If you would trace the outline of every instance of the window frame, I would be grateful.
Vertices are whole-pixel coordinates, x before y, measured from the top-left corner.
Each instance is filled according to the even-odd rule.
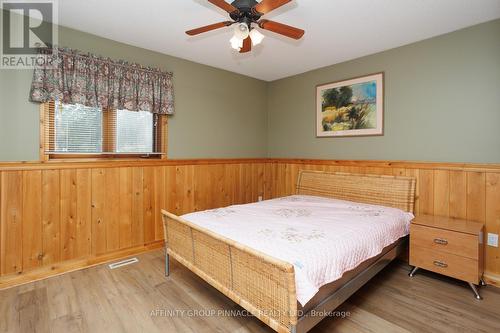
[[[40,104],[40,124],[39,128],[40,136],[40,143],[39,147],[40,161],[44,162],[53,161],[114,161],[112,160],[121,161],[158,160],[163,160],[167,159],[168,143],[168,120],[167,115],[157,115],[157,129],[154,134],[153,139],[153,145],[159,144],[161,150],[159,154],[155,154],[147,155],[134,153],[98,154],[90,154],[82,153],[68,154],[46,153],[48,151],[53,151],[49,145],[55,141],[54,138],[55,133],[48,128],[55,128],[54,123],[47,124],[48,121],[54,122],[55,102],[54,100]],[[110,123],[111,115],[113,112],[116,116],[116,110],[113,109],[103,113],[103,124],[102,122],[103,131],[108,130],[115,131],[116,129]],[[103,150],[107,150],[116,146],[116,140],[115,136],[103,135],[103,138],[115,138],[111,143],[107,140],[103,141]]]

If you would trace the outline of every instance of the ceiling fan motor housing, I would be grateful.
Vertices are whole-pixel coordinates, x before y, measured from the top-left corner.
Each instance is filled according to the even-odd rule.
[[[249,25],[253,22],[257,22],[262,15],[253,9],[258,3],[256,0],[235,0],[230,4],[235,7],[239,10],[232,13],[230,13],[230,17],[236,22],[245,23]]]

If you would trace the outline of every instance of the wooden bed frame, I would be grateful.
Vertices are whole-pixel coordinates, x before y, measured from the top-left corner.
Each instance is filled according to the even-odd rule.
[[[166,259],[165,263],[166,275],[169,276],[169,256],[171,256],[235,302],[251,313],[277,332],[307,332],[348,298],[396,257],[401,248],[401,244],[395,247],[324,300],[307,314],[302,314],[298,310],[295,286],[294,268],[292,264],[279,260],[198,226],[175,215],[162,210],[166,247]],[[405,177],[355,174],[333,172],[301,171],[298,177],[296,194],[321,196],[399,208],[408,212],[413,212],[415,193],[415,178]],[[313,310],[316,315],[310,315]]]

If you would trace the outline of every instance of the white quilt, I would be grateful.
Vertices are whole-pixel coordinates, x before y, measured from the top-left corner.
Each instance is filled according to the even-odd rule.
[[[183,218],[195,224],[271,256],[293,264],[295,271],[297,298],[303,307],[318,291],[320,287],[341,278],[344,273],[357,267],[360,263],[381,253],[384,248],[409,233],[409,225],[414,216],[399,209],[312,196],[295,195],[287,197],[254,203],[204,211],[184,215]]]

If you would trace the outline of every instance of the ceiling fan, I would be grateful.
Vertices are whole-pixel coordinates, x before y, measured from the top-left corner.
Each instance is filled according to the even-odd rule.
[[[269,12],[282,6],[292,0],[263,0],[259,2],[255,0],[235,0],[230,4],[223,0],[207,0],[212,4],[228,12],[232,21],[225,21],[186,31],[186,34],[192,36],[217,29],[230,26],[235,24],[233,37],[230,41],[232,47],[241,53],[245,53],[251,51],[252,45],[257,45],[261,43],[264,37],[252,24],[256,24],[259,28],[277,33],[293,39],[299,39],[304,35],[305,31],[291,26],[265,19],[260,18]]]

